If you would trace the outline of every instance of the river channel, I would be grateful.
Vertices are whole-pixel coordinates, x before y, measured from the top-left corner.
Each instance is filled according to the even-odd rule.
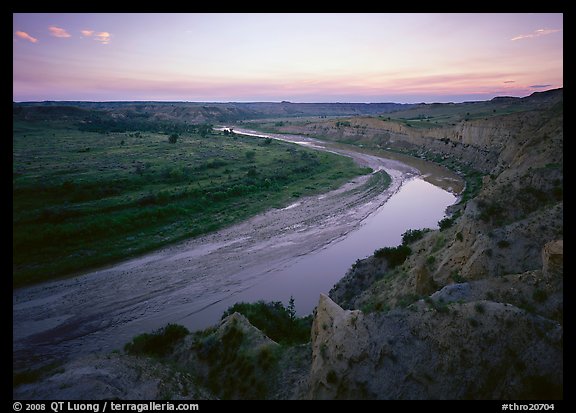
[[[236,302],[243,301],[270,300],[286,302],[293,296],[298,315],[310,314],[317,304],[320,293],[327,293],[356,260],[371,255],[375,249],[400,244],[402,233],[409,229],[434,228],[445,215],[446,208],[455,202],[462,183],[458,176],[443,168],[432,166],[428,169],[421,162],[412,164],[378,154],[341,147],[303,136],[270,134],[235,129],[235,132],[279,139],[352,157],[360,164],[371,167],[376,175],[384,171],[393,178],[389,188],[379,186],[378,179],[368,176],[360,177],[338,189],[324,194],[299,199],[283,208],[271,210],[236,225],[70,279],[59,280],[13,290],[13,363],[15,369],[34,367],[54,360],[119,349],[135,335],[152,331],[169,323],[179,323],[191,330],[198,330],[217,323],[223,311]]]

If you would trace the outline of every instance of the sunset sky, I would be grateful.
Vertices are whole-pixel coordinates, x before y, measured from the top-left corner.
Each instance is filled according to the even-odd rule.
[[[27,14],[13,14],[13,100],[18,101],[68,100],[107,101],[138,100],[161,101],[238,101],[347,102],[456,102],[491,99],[495,96],[521,96],[563,86],[563,14],[81,14]]]

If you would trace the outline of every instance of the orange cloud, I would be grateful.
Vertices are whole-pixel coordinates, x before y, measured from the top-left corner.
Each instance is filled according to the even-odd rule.
[[[90,37],[94,34],[94,30],[81,30],[81,33],[83,36]]]
[[[107,32],[100,32],[95,34],[95,39],[103,44],[109,44],[111,38],[111,34]]]
[[[22,31],[16,31],[15,34],[22,39],[30,41],[31,43],[35,43],[38,42],[38,39],[33,37],[27,33]]]
[[[542,36],[554,33],[561,31],[560,29],[539,29],[529,34],[522,34],[512,38],[511,41],[522,40],[522,39],[533,38]]]
[[[49,30],[52,36],[60,38],[68,38],[72,36],[64,29],[59,27],[54,26],[51,26],[50,25]]]

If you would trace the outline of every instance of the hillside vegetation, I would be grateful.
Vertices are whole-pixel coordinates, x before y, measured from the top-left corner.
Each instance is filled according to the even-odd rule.
[[[385,103],[318,103],[262,102],[240,103],[153,102],[48,102],[30,102],[14,103],[13,108],[14,113],[19,119],[34,120],[53,120],[57,118],[79,123],[86,127],[93,127],[103,123],[111,124],[117,127],[140,130],[144,127],[185,130],[204,123],[218,123],[241,122],[247,119],[321,117],[371,115],[377,115],[411,107],[411,104]]]

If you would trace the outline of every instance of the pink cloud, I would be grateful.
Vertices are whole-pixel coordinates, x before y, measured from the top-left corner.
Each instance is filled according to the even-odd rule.
[[[100,32],[95,34],[95,39],[103,44],[109,44],[111,38],[111,34],[107,32]]]
[[[15,32],[16,36],[17,36],[25,40],[27,40],[31,42],[31,43],[35,43],[38,42],[38,39],[33,37],[27,33],[22,31],[17,31]]]
[[[90,37],[94,34],[94,30],[81,30],[81,34],[86,37]]]
[[[525,39],[529,38],[533,38],[542,36],[554,33],[561,31],[560,29],[539,29],[529,34],[523,34],[516,36],[509,40],[513,41]]]
[[[51,26],[50,25],[49,30],[52,36],[60,38],[68,38],[72,36],[64,29],[59,27],[54,26]]]

